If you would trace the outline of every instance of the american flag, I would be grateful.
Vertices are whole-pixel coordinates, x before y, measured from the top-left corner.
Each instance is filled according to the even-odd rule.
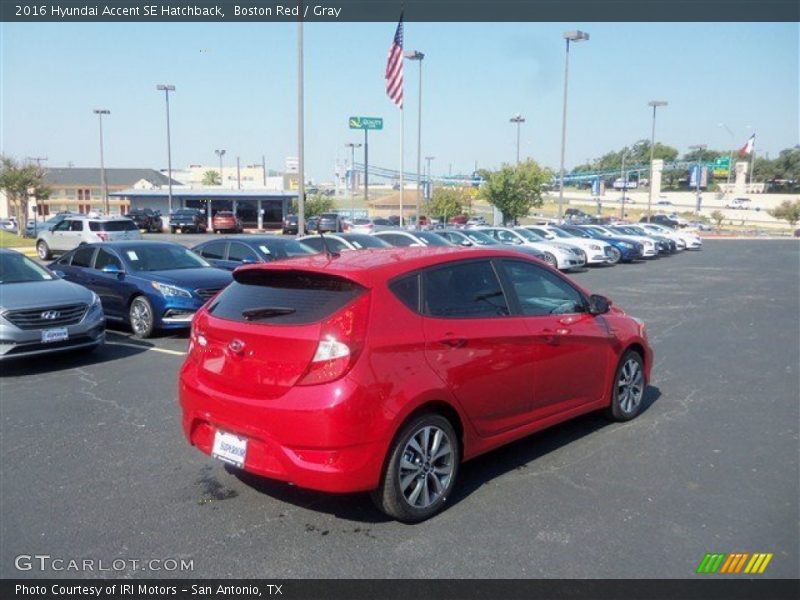
[[[388,54],[385,76],[387,96],[402,110],[403,106],[403,65],[404,61],[403,52],[403,14],[401,13],[393,41]]]

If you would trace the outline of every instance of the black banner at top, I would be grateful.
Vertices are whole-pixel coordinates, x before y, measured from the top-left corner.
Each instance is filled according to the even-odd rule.
[[[111,0],[0,0],[0,21],[11,22],[280,22],[303,20],[311,22],[337,22],[396,21],[402,7],[406,21],[447,22],[511,22],[520,21],[543,22],[722,22],[727,21],[750,22],[800,21],[800,2],[796,0],[315,0],[304,2],[293,0],[148,0],[129,1]]]

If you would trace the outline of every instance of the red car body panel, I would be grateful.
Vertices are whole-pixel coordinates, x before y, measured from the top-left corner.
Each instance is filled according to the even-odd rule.
[[[421,408],[432,407],[449,415],[462,438],[462,458],[466,460],[509,442],[584,413],[607,407],[618,361],[624,351],[634,346],[643,354],[645,381],[649,381],[653,356],[640,324],[615,307],[602,316],[585,313],[539,317],[513,316],[489,319],[439,319],[422,316],[403,305],[386,283],[400,275],[449,261],[494,258],[535,261],[512,251],[438,247],[432,248],[392,248],[345,253],[333,260],[319,254],[283,262],[243,266],[236,271],[308,271],[346,278],[364,287],[368,300],[368,328],[354,364],[344,376],[326,383],[305,386],[301,383],[321,335],[321,324],[265,326],[216,318],[207,305],[195,316],[189,353],[180,373],[179,391],[184,433],[189,442],[209,455],[216,429],[248,438],[245,471],[327,492],[351,492],[377,488],[389,446],[405,420]],[[247,350],[239,354],[230,350],[231,340],[240,341]]]

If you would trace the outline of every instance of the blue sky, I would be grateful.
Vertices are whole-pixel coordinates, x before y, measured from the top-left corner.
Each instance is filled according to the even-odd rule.
[[[435,155],[434,173],[470,172],[475,164],[490,168],[515,159],[515,128],[507,120],[519,111],[527,120],[522,129],[522,153],[552,167],[558,166],[564,58],[562,31],[579,28],[591,33],[591,40],[571,47],[567,162],[568,167],[650,135],[650,113],[646,104],[649,99],[666,99],[671,104],[658,112],[657,139],[685,151],[690,144],[703,143],[719,148],[741,145],[756,130],[758,152],[774,156],[780,149],[798,144],[800,124],[798,24],[696,23],[406,23],[405,47],[424,51],[423,155]],[[177,24],[0,24],[1,152],[19,157],[47,155],[49,166],[96,166],[99,161],[96,106],[113,112],[104,123],[107,167],[166,167],[164,99],[154,86],[164,81],[178,86],[171,100],[173,166],[216,163],[214,148],[226,148],[229,165],[239,154],[243,164],[259,162],[263,153],[269,166],[282,168],[284,157],[296,154],[296,24],[255,23]],[[316,180],[330,180],[335,160],[350,156],[343,144],[362,139],[346,127],[349,115],[383,116],[386,129],[370,136],[370,164],[398,168],[400,115],[384,93],[383,70],[395,23],[305,24],[306,148],[307,173]],[[417,63],[406,63],[406,169],[413,169],[416,159]],[[735,133],[735,140],[717,124],[724,121]]]

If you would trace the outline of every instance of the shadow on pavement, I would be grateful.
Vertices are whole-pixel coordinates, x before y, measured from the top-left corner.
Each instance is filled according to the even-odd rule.
[[[518,440],[463,464],[448,507],[459,503],[488,482],[509,472],[526,468],[539,458],[583,437],[614,424],[601,414],[596,412],[575,419]],[[327,513],[342,519],[367,523],[379,523],[391,520],[376,508],[367,494],[329,494],[298,488],[282,482],[259,477],[226,465],[226,470],[246,485],[277,500],[311,510]],[[644,414],[661,395],[659,388],[648,385],[640,415]]]

